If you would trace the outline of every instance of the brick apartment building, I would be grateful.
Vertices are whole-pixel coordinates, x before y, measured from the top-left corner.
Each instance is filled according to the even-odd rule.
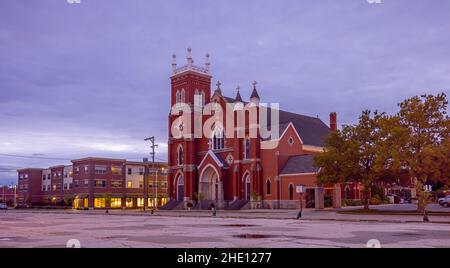
[[[18,170],[18,205],[53,205],[70,204],[75,208],[138,208],[144,206],[144,175],[146,167],[148,172],[147,205],[151,207],[164,205],[167,201],[167,163],[157,162],[154,169],[152,163],[136,162],[119,159],[89,157],[70,161],[73,165],[62,165],[50,167],[45,169],[33,168],[26,168]]]
[[[16,186],[12,186],[2,185],[4,186],[0,186],[0,203],[4,203],[8,205],[8,206],[12,206],[16,203],[17,199],[17,197]]]

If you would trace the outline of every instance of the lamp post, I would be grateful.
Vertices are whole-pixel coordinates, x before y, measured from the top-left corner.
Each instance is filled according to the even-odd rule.
[[[302,217],[303,207],[303,197],[306,189],[304,185],[298,185],[300,186],[296,186],[296,192],[300,194],[300,209],[297,215],[297,219],[301,218]]]

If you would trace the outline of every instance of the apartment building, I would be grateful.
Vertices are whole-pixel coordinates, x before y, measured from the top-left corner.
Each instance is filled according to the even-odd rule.
[[[72,160],[72,165],[65,165],[53,166],[45,169],[27,168],[18,170],[19,184],[18,190],[19,196],[18,201],[20,205],[66,205],[70,205],[77,209],[94,208],[138,208],[144,206],[144,175],[147,167],[148,176],[147,201],[148,207],[163,206],[167,201],[167,163],[156,162],[153,169],[153,163],[136,162],[119,159],[89,157],[85,158]]]

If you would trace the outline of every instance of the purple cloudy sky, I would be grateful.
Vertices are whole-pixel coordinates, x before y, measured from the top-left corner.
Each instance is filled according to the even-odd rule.
[[[450,92],[450,0],[383,0],[383,4],[369,4],[367,0],[215,1],[84,0],[79,4],[68,4],[66,0],[0,0],[0,182],[12,182],[16,177],[14,169],[28,166],[39,167],[69,163],[66,159],[94,156],[118,157],[138,160],[148,154],[143,138],[155,134],[160,147],[157,159],[166,159],[167,117],[169,110],[169,84],[171,53],[177,53],[179,64],[184,63],[186,47],[191,46],[196,64],[203,63],[205,52],[211,53],[213,83],[220,79],[224,95],[234,96],[237,84],[241,86],[242,97],[249,98],[252,80],[257,80],[259,92],[263,102],[279,102],[282,109],[319,117],[327,123],[329,111],[337,111],[339,123],[353,123],[362,109],[378,109],[393,113],[399,100],[423,93]],[[36,157],[32,158],[11,157],[4,154]]]

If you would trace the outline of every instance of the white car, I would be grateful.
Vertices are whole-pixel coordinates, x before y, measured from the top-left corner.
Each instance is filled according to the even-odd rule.
[[[450,196],[446,196],[446,197],[438,199],[438,203],[443,206],[445,207],[449,207],[450,205]]]
[[[0,203],[0,209],[5,210],[7,210],[7,205],[3,203]]]

